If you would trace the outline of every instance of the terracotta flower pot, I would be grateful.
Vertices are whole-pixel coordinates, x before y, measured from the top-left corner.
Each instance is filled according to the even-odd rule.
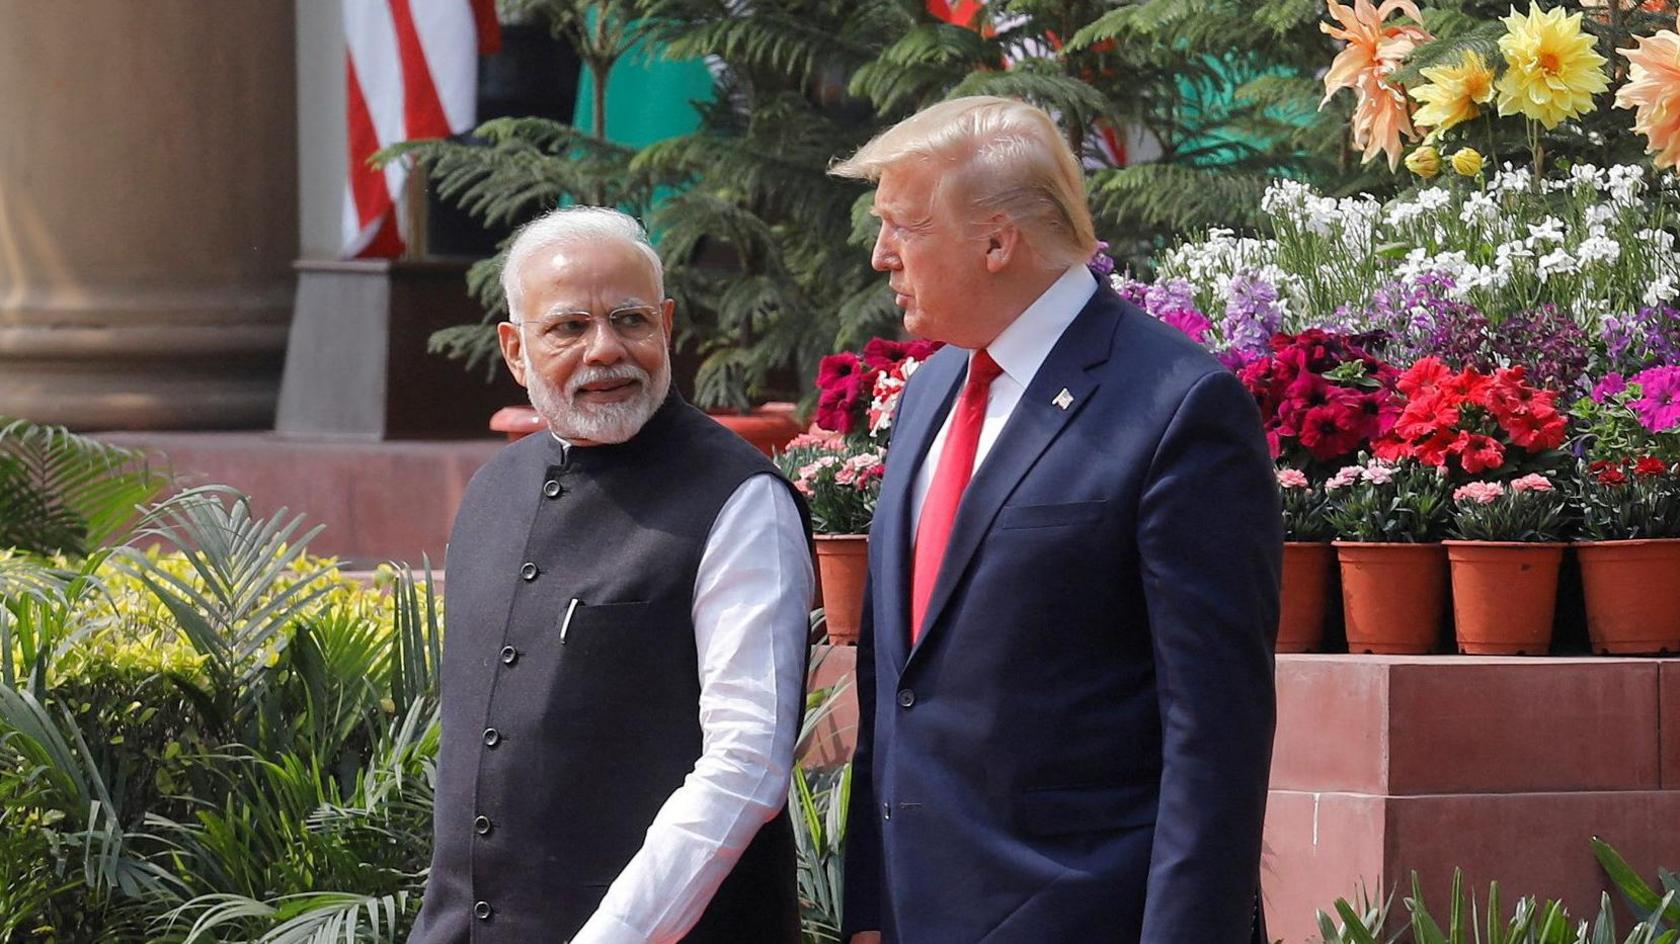
[[[862,600],[868,565],[868,535],[819,535],[814,536],[828,638],[831,643],[851,645],[857,642],[862,611]]]
[[[1450,567],[1455,630],[1460,653],[1487,655],[1546,655],[1551,643],[1559,574],[1564,545],[1557,543],[1445,541]]]
[[[1422,654],[1432,651],[1444,624],[1448,572],[1446,552],[1441,544],[1369,543],[1335,541],[1340,565],[1348,647],[1352,653],[1395,654]]]
[[[1680,539],[1581,542],[1575,545],[1581,566],[1589,635],[1594,651],[1607,654],[1680,653]]]
[[[1325,615],[1335,551],[1330,544],[1315,542],[1285,542],[1284,549],[1278,634],[1275,649],[1281,653],[1299,653],[1312,651],[1321,645],[1324,633]]]
[[[788,402],[771,402],[763,405],[746,414],[727,411],[707,413],[715,420],[738,434],[768,456],[799,434],[802,430],[796,419],[796,405]],[[491,430],[505,434],[510,442],[545,428],[545,424],[533,408],[527,405],[503,407],[493,415],[490,424]]]
[[[771,402],[755,408],[746,414],[729,411],[708,411],[708,415],[721,424],[729,428],[767,455],[771,455],[803,431],[796,418],[796,405],[790,402]]]

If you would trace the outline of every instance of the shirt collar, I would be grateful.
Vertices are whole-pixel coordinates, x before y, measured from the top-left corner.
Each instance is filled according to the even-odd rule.
[[[1005,374],[1025,389],[1065,330],[1085,307],[1098,288],[1096,280],[1084,263],[1070,267],[1005,329],[986,349]]]

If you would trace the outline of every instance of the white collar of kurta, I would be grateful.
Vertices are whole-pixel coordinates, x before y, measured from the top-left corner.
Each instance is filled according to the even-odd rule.
[[[986,349],[1005,374],[1022,388],[1027,387],[1065,330],[1085,307],[1098,288],[1098,283],[1088,268],[1082,263],[1071,266],[1003,331]]]

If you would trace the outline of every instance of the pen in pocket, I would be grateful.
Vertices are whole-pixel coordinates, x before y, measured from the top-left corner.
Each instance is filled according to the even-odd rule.
[[[560,633],[560,640],[561,644],[565,644],[570,622],[579,603],[579,598],[572,598],[568,606],[561,624]]]

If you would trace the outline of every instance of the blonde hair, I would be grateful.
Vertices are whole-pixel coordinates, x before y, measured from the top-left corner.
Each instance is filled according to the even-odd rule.
[[[923,110],[878,135],[849,158],[830,168],[833,175],[877,182],[886,170],[909,161],[918,161],[944,168],[935,191],[936,198],[948,192],[980,215],[1005,214],[1020,227],[1035,250],[1055,264],[1066,266],[1086,261],[1097,248],[1094,228],[1085,198],[1083,174],[1078,161],[1048,113],[1025,102],[990,96],[973,96],[948,100]]]

